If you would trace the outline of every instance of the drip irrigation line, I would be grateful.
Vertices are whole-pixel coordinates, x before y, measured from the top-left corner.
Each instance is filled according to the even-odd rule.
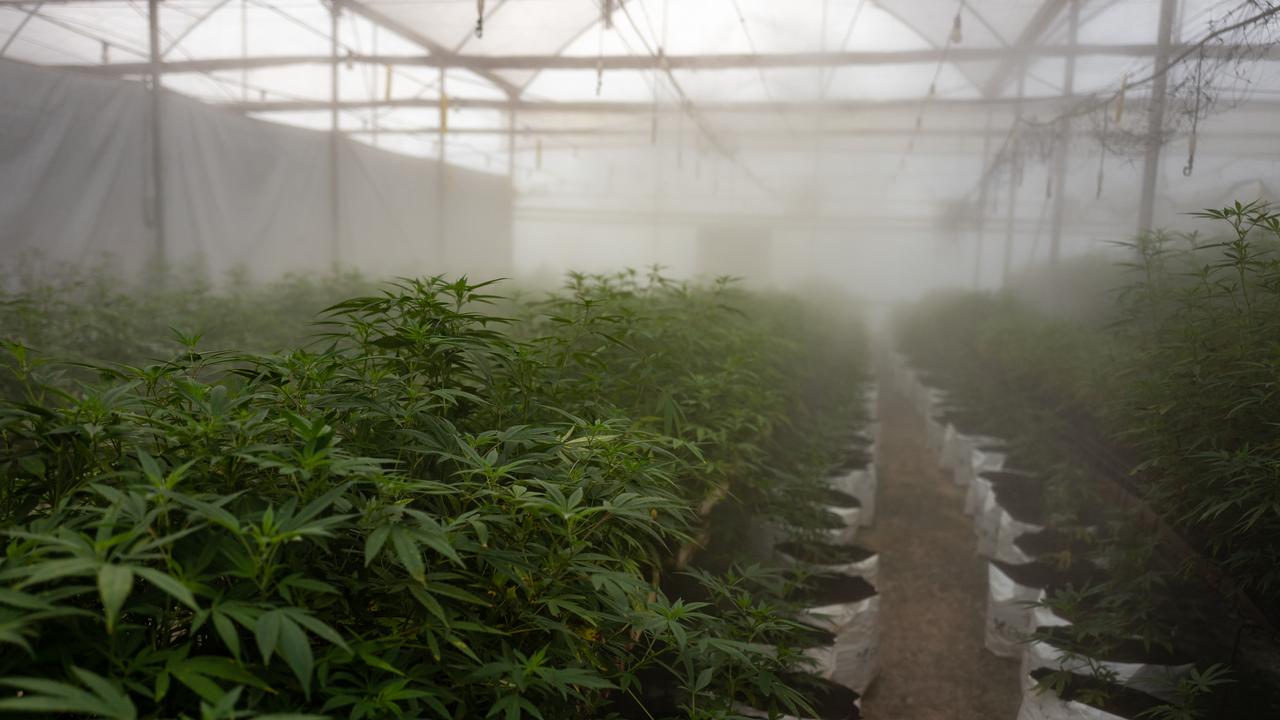
[[[748,48],[753,60],[753,65],[759,77],[766,99],[773,103],[777,102],[763,67],[759,63],[759,53],[738,0],[729,0],[733,7],[747,42]],[[779,107],[776,112],[787,132],[795,136],[796,132],[787,117]]]
[[[724,145],[699,116],[693,102],[680,85],[669,65],[664,60],[663,53],[654,51],[644,36],[629,9],[628,4],[619,3],[619,7],[648,53],[655,59],[668,78],[671,85],[679,99],[682,112],[690,118],[711,144],[713,148],[733,164],[737,166],[750,181],[767,194],[777,196],[777,191],[755,175],[748,166],[728,148]]]
[[[867,4],[867,0],[859,0],[859,4],[855,7],[853,15],[840,43],[839,52],[845,52],[855,30],[863,10]],[[829,67],[822,70],[824,77],[819,95],[820,99],[825,97],[829,91],[837,69]]]
[[[922,101],[916,116],[913,129],[906,146],[892,175],[883,188],[886,193],[895,183],[905,168],[908,158],[914,151],[916,143],[922,129],[924,118],[930,103],[937,97],[937,84],[943,68],[949,60],[950,51],[954,43],[960,40],[959,36],[961,16],[966,7],[966,0],[959,0],[952,31],[949,32],[933,74],[926,97]]]

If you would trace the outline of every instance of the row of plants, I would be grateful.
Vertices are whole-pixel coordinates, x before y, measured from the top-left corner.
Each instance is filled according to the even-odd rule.
[[[1265,717],[1280,711],[1280,504],[1276,496],[1280,449],[1274,435],[1276,382],[1280,375],[1280,215],[1257,203],[1201,213],[1220,224],[1224,237],[1154,233],[1125,246],[1106,276],[1112,289],[1108,302],[1097,302],[1098,259],[1040,272],[1040,281],[1006,293],[954,292],[936,295],[904,310],[895,321],[899,345],[933,385],[948,389],[954,419],[979,433],[1007,439],[1010,462],[1043,478],[1045,525],[1059,537],[1072,540],[1050,559],[1060,567],[1102,568],[1090,580],[1057,586],[1042,604],[1073,623],[1028,637],[1067,648],[1071,666],[1088,668],[1096,684],[1084,687],[1067,672],[1039,673],[1041,687],[1105,704],[1113,675],[1104,663],[1092,662],[1134,641],[1189,657],[1197,666],[1170,700],[1142,710],[1144,718]],[[1091,294],[1084,302],[1048,302],[1032,294],[1050,272],[1057,298]]]
[[[724,499],[792,522],[814,515],[824,470],[842,458],[835,443],[861,421],[861,349],[856,322],[786,298],[748,293],[723,280],[702,287],[635,272],[611,276],[573,276],[565,289],[543,298],[513,300],[492,296],[492,284],[437,278],[408,280],[330,305],[313,325],[303,319],[313,300],[347,287],[297,281],[180,313],[211,291],[176,287],[152,289],[143,301],[100,283],[87,295],[31,292],[6,298],[4,312],[24,322],[6,326],[0,385],[0,712],[120,718],[653,717],[651,707],[689,718],[729,717],[743,707],[791,715],[812,713],[806,660],[788,647],[805,642],[793,595],[805,574],[724,562],[720,572],[678,576],[701,545],[709,516]],[[138,314],[165,306],[180,344],[158,360],[162,321]],[[674,576],[694,578],[697,602],[663,591]],[[82,311],[97,319],[94,335],[77,336]],[[223,328],[200,340],[201,317]],[[279,309],[260,304],[281,296],[296,300]]]

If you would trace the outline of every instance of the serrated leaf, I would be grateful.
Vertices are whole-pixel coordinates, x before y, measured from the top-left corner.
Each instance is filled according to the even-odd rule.
[[[190,590],[176,579],[169,575],[151,568],[139,566],[132,569],[136,574],[157,588],[194,610],[199,610],[199,606]]]
[[[102,565],[98,572],[97,583],[100,596],[104,608],[108,633],[114,632],[116,621],[123,606],[132,589],[134,578],[134,573],[130,567],[111,563]]]

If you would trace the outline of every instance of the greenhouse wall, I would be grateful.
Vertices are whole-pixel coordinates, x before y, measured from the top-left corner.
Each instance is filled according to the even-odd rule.
[[[110,262],[129,278],[139,275],[156,256],[150,168],[149,95],[142,83],[103,79],[0,59],[0,245],[6,263],[22,262],[29,271],[46,272],[52,267]],[[328,133],[276,125],[232,114],[177,95],[165,94],[162,113],[166,228],[165,255],[171,265],[215,282],[235,269],[263,279],[290,272],[326,272],[334,265]],[[376,275],[457,272],[497,275],[510,273],[512,194],[508,178],[389,153],[343,139],[339,144],[340,234],[336,252],[339,265]]]

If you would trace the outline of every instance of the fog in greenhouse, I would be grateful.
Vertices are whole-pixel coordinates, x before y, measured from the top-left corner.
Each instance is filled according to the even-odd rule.
[[[1280,0],[0,0],[0,717],[258,719],[492,718],[554,720],[1275,720],[1280,717],[1280,464]]]

